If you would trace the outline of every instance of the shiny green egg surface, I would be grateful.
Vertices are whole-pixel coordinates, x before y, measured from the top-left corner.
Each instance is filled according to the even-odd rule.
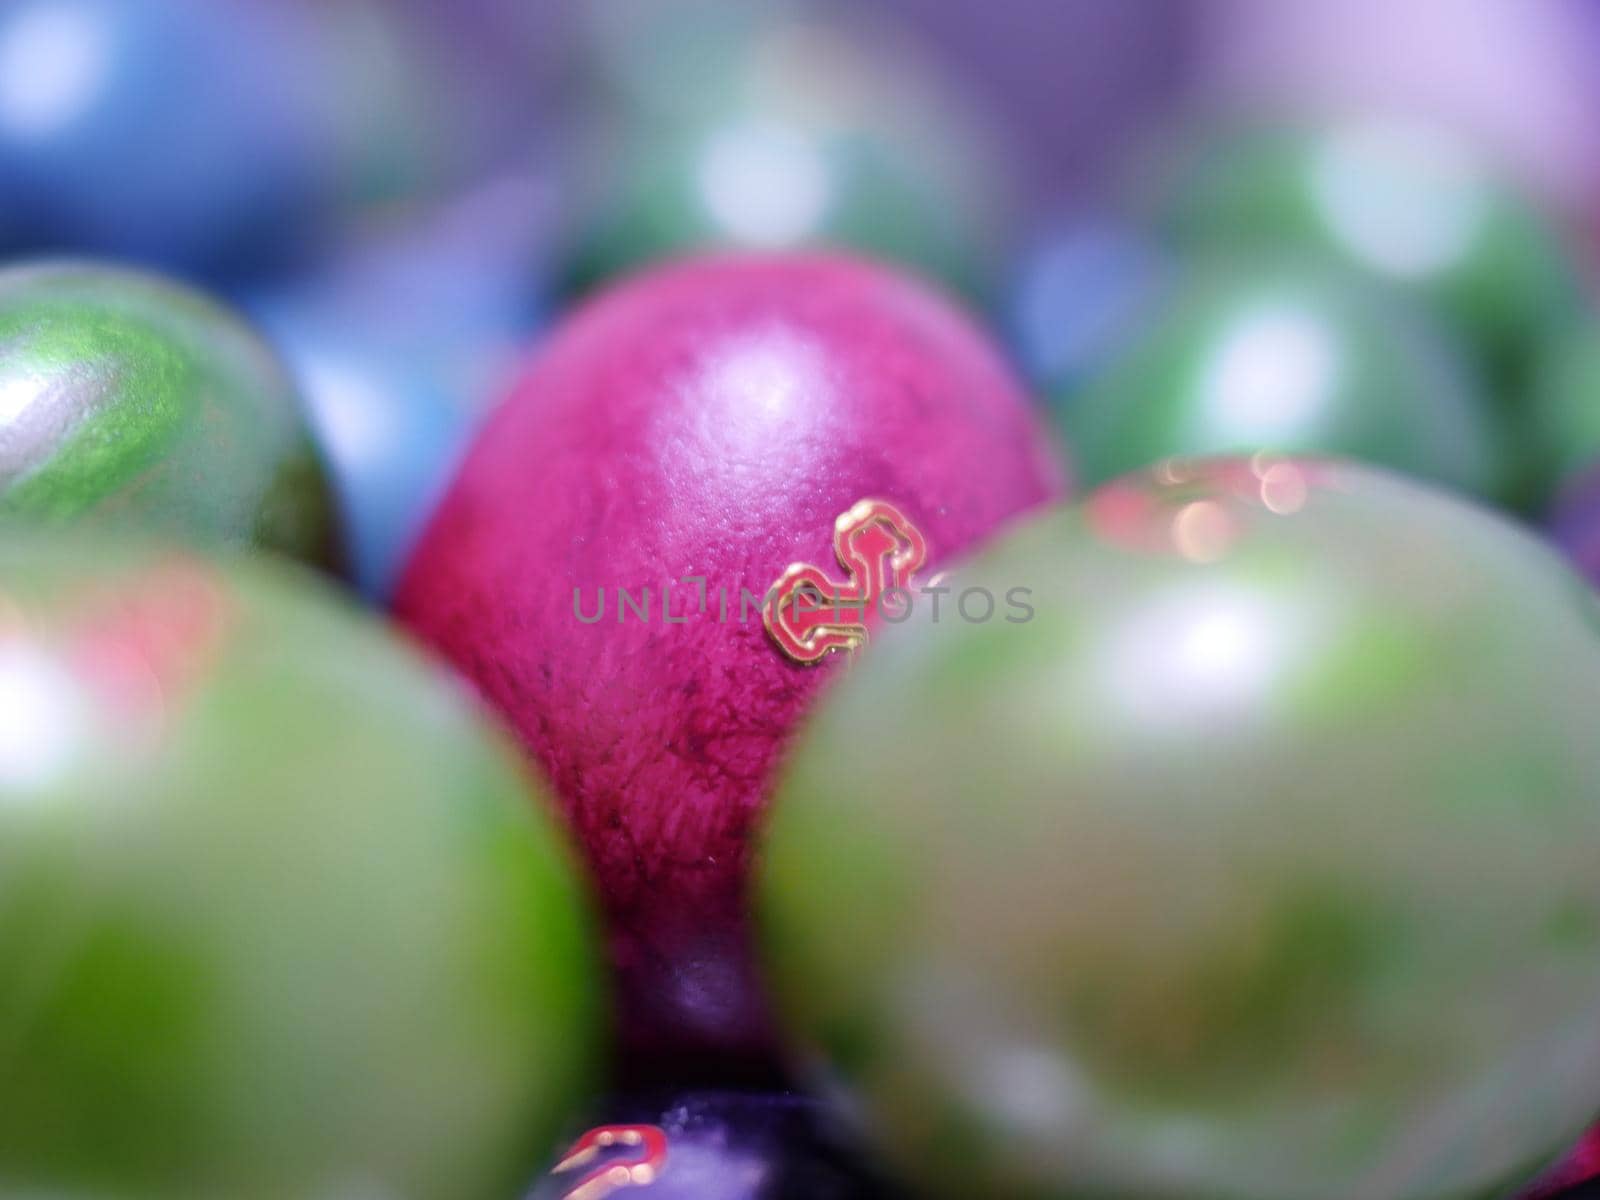
[[[1028,525],[948,579],[953,598],[979,590],[1009,598],[983,623],[953,613],[884,630],[826,702],[800,743],[772,808],[759,905],[774,994],[806,1054],[853,1102],[900,1172],[932,1196],[1123,1200],[1462,1200],[1506,1195],[1574,1140],[1600,1101],[1600,602],[1549,550],[1503,518],[1387,473],[1333,462],[1260,458],[1165,464]]]
[[[315,1200],[358,1195],[430,1200],[502,1200],[532,1170],[595,1087],[604,1011],[589,905],[566,847],[514,752],[451,681],[307,576],[261,564],[218,567],[190,552],[11,531],[0,533],[0,1113],[0,1195],[142,1200],[224,1196],[245,1200]]]
[[[273,353],[238,317],[197,292],[156,276],[92,263],[47,262],[0,269],[0,518],[142,529],[206,547],[262,547],[316,562],[329,559],[333,544],[332,509],[326,482],[289,375]]]

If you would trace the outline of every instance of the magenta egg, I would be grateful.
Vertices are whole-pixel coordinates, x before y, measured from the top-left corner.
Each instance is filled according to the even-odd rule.
[[[829,678],[846,667],[892,587],[899,603],[923,603],[941,565],[970,551],[1012,517],[1063,494],[1066,475],[1014,376],[974,325],[935,291],[890,270],[844,257],[775,255],[695,259],[646,273],[600,297],[559,328],[484,429],[406,569],[395,604],[402,621],[460,666],[507,715],[553,781],[587,854],[609,911],[626,1035],[636,1052],[744,1054],[767,1045],[767,1020],[746,944],[745,898],[752,834],[791,735]],[[809,586],[832,596],[820,616],[793,597]]]
[[[1600,1184],[1600,1125],[1587,1132],[1582,1139],[1565,1158],[1527,1189],[1518,1194],[1518,1200],[1583,1200],[1586,1196],[1592,1198]]]

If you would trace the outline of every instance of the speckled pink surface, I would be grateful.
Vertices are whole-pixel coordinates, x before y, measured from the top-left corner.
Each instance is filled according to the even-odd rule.
[[[582,310],[559,329],[483,433],[408,567],[395,605],[402,620],[461,667],[503,711],[555,783],[597,876],[611,918],[626,1034],[635,1049],[736,1050],[764,1045],[767,1027],[745,947],[744,894],[757,819],[792,732],[842,659],[807,668],[786,659],[764,632],[757,604],[740,623],[740,588],[760,595],[797,559],[837,569],[830,541],[836,517],[868,496],[897,503],[927,536],[930,570],[966,553],[1008,519],[1062,494],[1064,475],[1018,384],[981,335],[937,294],[886,269],[838,257],[777,257],[697,259],[640,276]],[[617,589],[650,590],[650,618],[618,617]],[[588,618],[606,589],[604,619],[586,624],[575,614],[574,589]],[[708,605],[699,611],[700,587],[682,577],[705,576]],[[679,623],[663,620],[663,586]]]

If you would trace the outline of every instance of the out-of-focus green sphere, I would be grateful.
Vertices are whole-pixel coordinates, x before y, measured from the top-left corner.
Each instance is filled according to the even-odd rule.
[[[0,1194],[70,1198],[300,1200],[377,1196],[425,1200],[497,1200],[513,1194],[595,1083],[602,1007],[588,906],[568,856],[508,744],[484,725],[460,690],[320,588],[257,565],[223,569],[183,553],[8,532],[0,542],[0,1113]]]
[[[0,270],[0,517],[138,528],[206,546],[268,548],[315,561],[329,558],[334,539],[330,496],[290,378],[276,356],[241,320],[197,292],[156,276],[92,263],[48,262]]]
[[[790,1028],[823,1054],[893,1161],[931,1195],[1127,1200],[1439,1200],[1507,1194],[1570,1143],[1600,1107],[1600,649],[1600,601],[1536,539],[1492,514],[1368,467],[1261,458],[1172,465],[1121,481],[1027,526],[952,577],[940,620],[886,628],[816,715],[774,800],[759,905],[774,991]],[[952,601],[980,587],[1001,601],[986,624],[958,618]]]
[[[1113,362],[1080,396],[1053,407],[1086,483],[1097,484],[1174,455],[1273,452],[1314,452],[1352,456],[1479,493],[1494,491],[1504,483],[1492,407],[1451,340],[1401,296],[1326,265],[1298,260],[1230,256],[1198,259],[1152,308]]]
[[[1592,317],[1551,339],[1534,392],[1530,415],[1546,489],[1600,469],[1600,318]]]
[[[1539,208],[1472,146],[1439,129],[1397,120],[1353,119],[1310,127],[1253,129],[1203,142],[1170,181],[1158,203],[1169,228],[1190,244],[1263,245],[1322,253],[1413,291],[1438,310],[1456,328],[1512,406],[1519,405],[1529,363],[1543,337],[1579,307],[1582,288],[1558,233]]]
[[[928,64],[891,29],[762,9],[744,16],[715,5],[694,40],[669,16],[686,6],[682,2],[651,15],[633,3],[601,38],[601,74],[608,86],[610,120],[586,140],[591,153],[577,173],[588,182],[575,193],[564,285],[577,292],[660,258],[711,249],[784,250],[822,246],[850,248],[911,267],[970,296],[985,296],[998,276],[1012,211],[1005,167],[995,162],[997,141]]]

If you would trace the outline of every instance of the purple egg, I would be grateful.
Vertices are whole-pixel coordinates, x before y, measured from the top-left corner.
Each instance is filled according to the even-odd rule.
[[[605,1122],[575,1137],[564,1155],[534,1187],[527,1200],[597,1200],[619,1194],[619,1200],[789,1200],[884,1200],[890,1194],[860,1157],[847,1133],[820,1102],[793,1092],[695,1091],[677,1094],[645,1095],[612,1100],[603,1109]]]
[[[750,1052],[770,1045],[745,937],[745,889],[757,820],[791,734],[842,661],[805,656],[765,626],[766,597],[801,563],[843,579],[841,524],[866,502],[887,502],[903,520],[867,514],[871,533],[914,526],[930,575],[1028,509],[1059,496],[1064,480],[1053,447],[1011,371],[970,322],[936,293],[892,270],[839,256],[750,255],[692,260],[641,275],[581,309],[557,330],[484,428],[402,577],[395,606],[401,619],[464,670],[506,713],[557,787],[609,907],[628,1038],[637,1050]]]

